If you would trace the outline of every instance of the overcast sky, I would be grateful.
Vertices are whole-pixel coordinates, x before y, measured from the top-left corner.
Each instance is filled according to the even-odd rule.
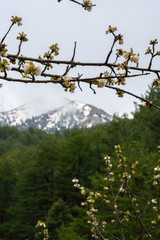
[[[10,25],[10,17],[16,15],[23,18],[23,25],[20,27],[14,26],[10,35],[7,37],[6,42],[8,45],[9,53],[17,54],[17,48],[18,42],[16,39],[18,32],[24,32],[30,40],[22,45],[22,53],[24,56],[37,57],[44,54],[53,43],[58,43],[60,48],[60,54],[55,58],[60,60],[64,59],[69,60],[71,59],[75,40],[77,42],[76,61],[95,62],[104,62],[111,45],[111,36],[104,35],[109,25],[118,27],[118,32],[124,35],[124,49],[129,50],[132,46],[135,53],[140,53],[140,66],[148,66],[149,59],[144,54],[148,46],[149,41],[156,38],[160,41],[160,30],[159,32],[160,16],[159,12],[160,6],[160,0],[120,0],[95,0],[96,7],[90,12],[84,11],[82,7],[73,3],[68,0],[64,0],[60,3],[55,0],[6,0],[1,2],[0,27],[0,33],[2,38]],[[134,106],[133,102],[137,100],[129,96],[122,98],[118,98],[114,91],[107,89],[98,89],[95,87],[97,94],[93,93],[86,84],[82,86],[82,92],[77,88],[74,94],[70,93],[66,93],[62,87],[54,84],[42,85],[36,84],[34,85],[3,82],[3,88],[0,89],[0,111],[8,110],[17,107],[30,101],[40,99],[49,100],[53,105],[53,107],[58,107],[64,97],[65,98],[91,104],[104,110],[110,114],[117,113],[129,113],[134,110]],[[128,80],[127,89],[135,93],[140,95],[145,93],[152,78],[149,77]],[[78,73],[84,73],[84,76],[94,76],[99,73],[99,69],[87,68],[76,68],[72,73],[76,75]],[[51,71],[62,74],[64,69],[56,67]],[[160,68],[160,60],[155,63],[155,67]]]

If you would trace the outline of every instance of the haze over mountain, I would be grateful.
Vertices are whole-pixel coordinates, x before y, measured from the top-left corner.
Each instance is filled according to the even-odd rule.
[[[51,103],[45,107],[45,103],[38,101],[29,103],[12,110],[5,112],[0,112],[0,126],[6,126],[4,125],[14,126],[21,130],[25,130],[29,128],[29,127],[41,129],[49,133],[51,133],[57,130],[61,131],[65,129],[80,128],[84,127],[89,128],[98,124],[103,124],[110,121],[112,118],[112,116],[106,113],[106,112],[91,105],[75,101],[65,100],[65,103],[56,104],[60,106],[56,108],[52,106],[52,103]]]

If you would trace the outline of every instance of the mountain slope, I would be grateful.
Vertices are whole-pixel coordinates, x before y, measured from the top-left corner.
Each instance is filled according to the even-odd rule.
[[[20,107],[7,112],[0,112],[0,126],[8,125],[10,126],[14,126],[21,130],[25,130],[30,127],[37,128],[44,130],[49,133],[53,132],[57,130],[61,131],[65,129],[72,128],[80,128],[84,127],[88,128],[93,126],[97,124],[103,124],[110,121],[112,118],[111,116],[102,110],[95,107],[91,105],[78,102],[74,101],[68,101],[68,103],[59,108],[48,111],[44,113],[39,114],[40,110],[35,112],[36,106],[30,104],[24,105]]]

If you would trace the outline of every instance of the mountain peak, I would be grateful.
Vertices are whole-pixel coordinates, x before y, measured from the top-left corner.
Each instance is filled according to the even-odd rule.
[[[110,121],[112,118],[111,116],[102,110],[95,107],[89,104],[81,103],[77,101],[73,101],[66,99],[58,105],[54,107],[52,103],[49,104],[45,101],[39,100],[32,102],[26,104],[15,109],[5,112],[0,112],[0,125],[2,126],[7,125],[14,126],[22,130],[28,129],[29,127],[38,128],[46,131],[49,133],[59,130],[61,131],[65,129],[72,128],[79,128],[84,127],[88,128],[94,126],[98,124],[103,124]]]

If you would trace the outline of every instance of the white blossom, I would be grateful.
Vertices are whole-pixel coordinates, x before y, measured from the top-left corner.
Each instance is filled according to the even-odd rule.
[[[139,62],[139,58],[136,54],[133,58],[134,63],[138,63]]]
[[[119,191],[122,192],[124,192],[124,188],[122,187],[120,187]]]
[[[160,167],[158,166],[154,168],[154,171],[160,171]]]
[[[41,66],[37,66],[37,67],[32,63],[34,62],[26,62],[24,65],[23,69],[25,74],[31,74],[37,76],[41,75],[42,69],[41,71]]]
[[[8,71],[12,69],[13,68],[9,65],[8,65],[4,68]]]
[[[30,67],[29,63],[25,63],[23,69],[25,74],[27,74],[28,71]]]
[[[35,74],[35,76],[40,76],[42,71],[41,66],[37,66],[39,67],[36,67]]]
[[[152,199],[151,202],[155,204],[157,203],[157,199]]]
[[[97,79],[98,84],[98,88],[102,88],[105,87],[107,80],[105,79]]]
[[[79,181],[79,180],[75,178],[71,180],[73,181],[71,182],[78,183]]]

